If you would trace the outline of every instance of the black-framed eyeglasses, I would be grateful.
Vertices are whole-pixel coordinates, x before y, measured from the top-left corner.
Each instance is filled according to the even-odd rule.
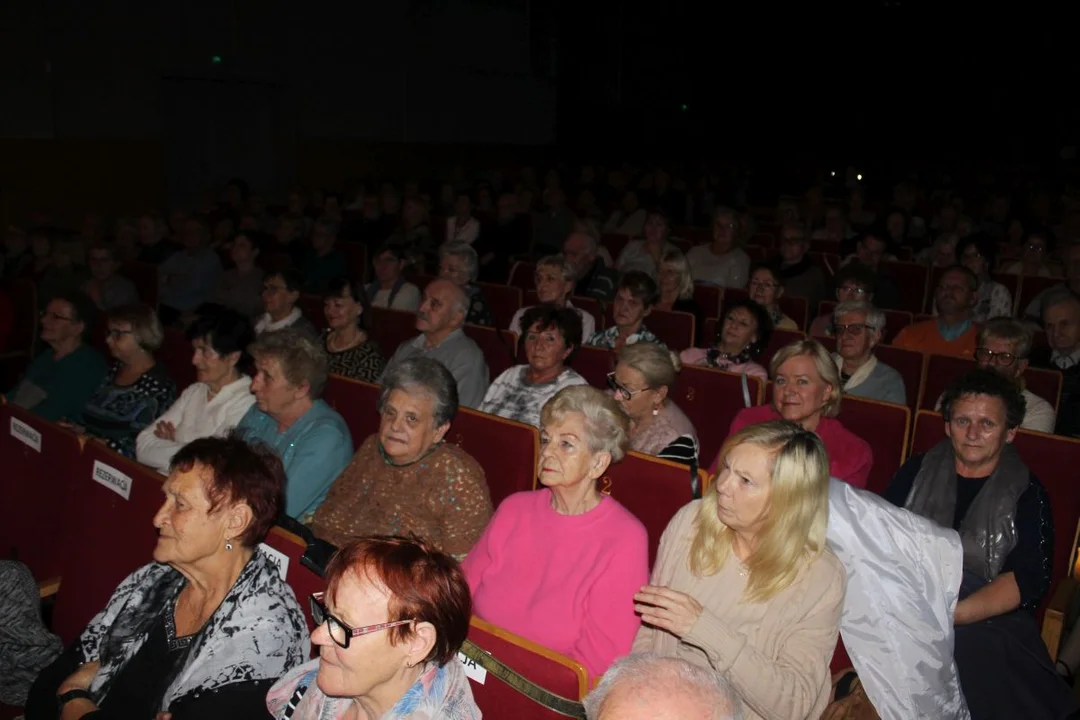
[[[842,286],[844,287],[837,288],[836,293],[837,298],[839,298],[844,294],[853,294],[859,297],[862,297],[870,293],[866,288],[858,287]]]
[[[833,323],[834,336],[839,337],[849,334],[855,337],[861,336],[864,331],[875,331],[874,326],[864,323],[839,324]]]
[[[324,592],[317,592],[309,596],[311,613],[317,627],[327,623],[328,633],[335,644],[344,649],[348,649],[351,638],[369,634],[401,625],[412,624],[414,620],[400,620],[355,628],[351,627],[332,615],[323,602]]]
[[[125,330],[115,329],[109,329],[107,333],[108,337],[114,340],[118,340],[125,335],[129,335],[133,334],[133,330],[129,329]]]
[[[1007,367],[1012,365],[1018,360],[1027,359],[1008,352],[996,352],[984,347],[980,347],[975,350],[974,356],[977,361],[995,365],[1002,367]]]
[[[648,387],[637,390],[631,390],[616,380],[615,376],[615,372],[611,372],[606,375],[608,386],[615,394],[617,400],[621,394],[622,399],[629,400],[634,396],[648,390],[653,389]]]

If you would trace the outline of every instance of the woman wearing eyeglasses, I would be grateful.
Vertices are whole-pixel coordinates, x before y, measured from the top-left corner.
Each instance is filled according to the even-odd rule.
[[[1010,317],[1013,313],[1013,299],[1009,290],[1002,284],[991,279],[990,272],[995,265],[996,245],[987,235],[971,236],[961,241],[957,249],[958,261],[977,275],[979,282],[977,293],[977,302],[972,316],[974,321],[981,324],[994,317]],[[933,311],[936,313],[936,303]]]
[[[837,365],[844,393],[866,398],[905,405],[907,398],[904,380],[896,370],[878,360],[874,354],[874,348],[880,343],[885,326],[885,315],[867,302],[844,302],[835,306],[833,313],[834,331],[837,341],[833,358]]]
[[[830,476],[846,482],[858,488],[865,488],[873,460],[872,451],[868,443],[844,427],[836,417],[840,412],[842,383],[835,363],[825,348],[815,340],[801,340],[785,346],[773,356],[770,368],[773,385],[771,404],[743,408],[731,423],[730,434],[735,434],[748,425],[782,419],[794,422],[804,429],[815,433],[822,439],[828,452]],[[711,464],[710,473],[715,475],[722,460],[722,451]]]
[[[772,264],[758,263],[751,268],[748,289],[750,298],[767,309],[770,315],[774,329],[787,330],[801,330],[793,319],[783,313],[778,304],[779,299],[784,293],[784,288],[778,272]]]
[[[834,277],[835,297],[838,302],[873,302],[876,279],[874,272],[859,263],[850,263],[839,270]],[[824,312],[810,324],[810,337],[831,337],[833,333],[833,317],[831,312]]]
[[[333,557],[326,572],[327,590],[309,597],[312,616],[317,626],[310,636],[320,655],[281,678],[266,696],[266,705],[273,718],[299,720],[478,720],[481,716],[462,665],[455,658],[468,633],[471,609],[469,589],[460,567],[450,556],[433,549],[422,541],[390,536],[374,536],[351,540]]]
[[[115,361],[101,384],[83,409],[83,424],[87,434],[105,440],[110,448],[128,457],[135,457],[137,437],[142,430],[149,426],[171,406],[176,396],[176,386],[164,365],[156,361],[152,353],[162,345],[164,334],[160,321],[154,311],[146,305],[120,307],[108,314],[106,343]]]
[[[767,310],[753,300],[742,299],[726,305],[714,346],[710,348],[693,348],[683,351],[679,357],[683,364],[709,367],[729,372],[767,379],[767,370],[755,361],[770,340],[772,329],[772,322]]]
[[[1052,233],[1045,231],[1033,231],[1028,233],[1022,245],[1022,251],[1021,259],[1004,267],[1003,272],[1019,275],[1045,277],[1059,277],[1063,274],[1055,268],[1051,268],[1047,262],[1054,248],[1054,239]]]

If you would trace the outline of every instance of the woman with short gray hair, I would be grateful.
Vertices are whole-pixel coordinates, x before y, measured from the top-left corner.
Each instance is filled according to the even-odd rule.
[[[424,538],[437,549],[461,559],[481,535],[493,511],[483,468],[457,444],[444,441],[458,407],[457,382],[440,362],[423,356],[393,364],[384,376],[378,404],[380,423],[378,432],[365,439],[347,467],[336,480],[310,523],[316,536],[338,546],[358,535],[416,535]]]
[[[569,308],[575,310],[581,319],[582,331],[582,338],[587,339],[595,333],[595,318],[589,313],[573,305],[570,299],[576,284],[575,268],[563,253],[543,257],[537,262],[534,277],[537,296],[540,305],[550,305],[556,308]],[[516,311],[508,329],[521,335],[529,328],[521,326],[524,314],[536,306],[528,306]]]
[[[491,312],[480,288],[474,282],[477,276],[479,265],[478,255],[472,246],[463,242],[450,242],[442,245],[439,250],[439,277],[462,287],[469,299],[469,305],[465,323],[493,327],[494,321]]]
[[[840,376],[842,391],[846,394],[903,405],[907,402],[906,389],[902,376],[893,368],[879,361],[874,354],[874,348],[881,342],[886,324],[885,313],[866,302],[850,301],[837,304],[833,312],[833,327],[836,340],[836,352],[832,354]]]
[[[583,663],[591,676],[601,676],[616,658],[628,652],[641,622],[633,607],[632,596],[648,579],[648,536],[643,524],[617,501],[601,492],[598,483],[612,463],[622,460],[629,448],[629,420],[615,399],[585,384],[560,389],[541,410],[541,435],[537,474],[543,489],[517,493],[505,499],[462,565],[472,593],[475,615]]]

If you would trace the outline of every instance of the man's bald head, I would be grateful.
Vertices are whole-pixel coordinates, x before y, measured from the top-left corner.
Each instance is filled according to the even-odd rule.
[[[430,337],[436,336],[440,342],[443,337],[464,324],[468,312],[469,300],[468,296],[462,288],[447,280],[435,279],[425,287],[422,301],[417,314],[416,329]]]
[[[742,720],[741,704],[731,687],[723,677],[709,670],[695,666],[681,659],[661,657],[651,653],[640,653],[621,658],[607,671],[594,691],[583,700],[588,720]]]

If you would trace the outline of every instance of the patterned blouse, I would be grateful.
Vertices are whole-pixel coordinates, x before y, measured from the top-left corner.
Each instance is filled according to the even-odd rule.
[[[489,387],[479,410],[512,420],[539,427],[541,409],[548,400],[565,387],[588,384],[587,380],[575,371],[567,367],[554,380],[543,383],[530,383],[527,379],[528,365],[519,365],[505,370]]]
[[[109,370],[100,386],[84,407],[83,416],[86,432],[105,440],[110,448],[130,458],[135,458],[136,440],[139,433],[153,422],[172,405],[176,397],[176,386],[162,364],[158,363],[142,374],[135,383],[125,386],[115,385],[115,378],[121,367],[117,361]]]
[[[619,337],[619,330],[617,326],[614,325],[602,331],[596,333],[585,341],[585,345],[595,346],[610,349],[616,349],[617,342]],[[642,324],[638,332],[631,334],[626,340],[624,345],[631,345],[640,342],[649,342],[663,345],[663,343],[650,331]]]
[[[328,341],[330,331],[329,328],[322,330],[321,341],[328,355],[330,373],[372,383],[376,383],[381,375],[386,363],[378,344],[369,338],[358,345],[339,352],[332,351],[329,346]]]

